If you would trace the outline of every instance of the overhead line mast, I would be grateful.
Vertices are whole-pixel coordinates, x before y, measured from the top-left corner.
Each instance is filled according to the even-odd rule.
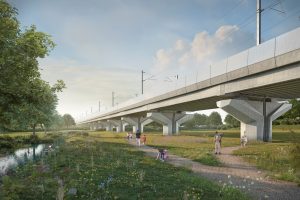
[[[257,22],[256,26],[257,28],[256,33],[257,31],[256,35],[257,35],[256,39],[257,39],[256,45],[260,45],[261,43],[261,13],[263,10],[261,8],[261,0],[257,0],[257,13],[256,11],[257,18]]]

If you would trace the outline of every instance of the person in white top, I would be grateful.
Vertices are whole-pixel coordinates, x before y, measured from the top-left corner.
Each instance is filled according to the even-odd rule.
[[[246,146],[247,142],[247,136],[245,135],[244,134],[241,138],[241,146],[244,147]]]
[[[220,134],[217,133],[219,132],[216,132],[214,138],[215,150],[215,154],[221,154],[221,138]]]

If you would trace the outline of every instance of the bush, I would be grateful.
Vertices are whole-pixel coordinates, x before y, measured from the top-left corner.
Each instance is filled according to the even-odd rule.
[[[9,141],[0,139],[0,149],[3,149],[1,148],[5,149],[9,149],[13,148],[13,144],[10,142]]]
[[[80,136],[87,136],[90,134],[88,132],[84,131],[69,131],[68,134]]]

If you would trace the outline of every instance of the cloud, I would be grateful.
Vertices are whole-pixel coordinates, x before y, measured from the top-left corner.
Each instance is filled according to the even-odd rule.
[[[182,40],[181,41],[180,39],[176,41],[174,49],[177,51],[182,51],[186,49],[187,48],[187,44]]]
[[[172,57],[170,56],[172,56],[167,50],[161,49],[159,50],[158,50],[156,54],[156,58],[157,62],[156,65],[162,69],[166,68],[170,65]]]
[[[140,75],[135,72],[125,69],[110,68],[100,69],[96,67],[88,65],[83,65],[74,60],[66,59],[62,59],[60,60],[47,58],[40,61],[40,63],[42,78],[52,84],[56,82],[56,80],[61,79],[65,81],[67,87],[63,92],[59,94],[59,103],[57,110],[62,114],[69,113],[77,117],[83,113],[90,112],[92,105],[93,111],[98,110],[98,102],[101,101],[102,108],[107,108],[111,106],[112,92],[115,92],[115,102],[120,103],[135,96],[135,94],[139,92],[140,88]]]
[[[194,69],[200,66],[206,66],[221,59],[234,53],[238,53],[240,50],[251,46],[252,41],[249,33],[242,32],[236,25],[223,25],[216,30],[213,34],[208,33],[207,31],[203,31],[196,34],[193,39],[190,43],[183,41],[185,40],[180,39],[176,41],[173,48],[163,49],[158,50],[154,59],[154,71],[162,72],[168,70],[181,69]]]

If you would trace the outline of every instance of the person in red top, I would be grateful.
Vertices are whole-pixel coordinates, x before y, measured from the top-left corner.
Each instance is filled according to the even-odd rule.
[[[145,145],[146,141],[146,135],[144,134],[141,139],[142,144]]]

